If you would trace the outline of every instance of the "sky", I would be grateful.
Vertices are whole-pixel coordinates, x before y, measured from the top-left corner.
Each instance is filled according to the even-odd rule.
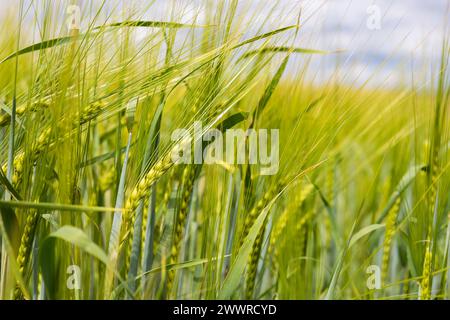
[[[431,70],[438,66],[444,33],[445,18],[448,14],[447,7],[449,0],[380,0],[376,1],[364,0],[341,0],[319,1],[311,0],[309,10],[314,12],[310,21],[305,24],[305,41],[322,49],[332,50],[338,48],[346,51],[339,56],[344,65],[345,74],[341,76],[352,82],[362,83],[372,76],[374,84],[381,84],[390,85],[410,79],[412,69],[417,73],[423,70]],[[379,24],[375,29],[372,18],[377,9],[380,13]],[[324,68],[333,68],[333,64],[329,63]],[[323,72],[327,75],[331,70]],[[315,11],[315,6],[320,8]]]
[[[339,51],[339,53],[322,56],[312,57],[310,63],[310,75],[313,81],[324,82],[332,78],[352,84],[364,84],[368,80],[372,86],[394,86],[399,83],[408,82],[413,74],[425,74],[437,68],[444,34],[445,17],[450,17],[448,9],[450,0],[269,0],[240,0],[237,12],[241,23],[251,36],[262,31],[257,29],[264,21],[266,25],[263,29],[270,30],[296,23],[301,9],[301,30],[295,44],[299,47],[319,49],[329,51]],[[133,3],[139,15],[145,11],[145,18],[155,20],[170,20],[169,7],[174,5],[183,12],[182,22],[192,23],[195,18],[198,24],[206,20],[205,1],[199,0],[157,0],[149,7],[150,0],[128,0],[127,3]],[[17,5],[18,1],[0,0],[0,20],[6,8]],[[291,64],[292,73],[296,71],[295,67],[306,58],[298,56],[294,58]],[[34,0],[47,2],[62,3],[58,0]],[[116,3],[110,0],[107,6]],[[340,71],[335,71],[338,62]],[[80,0],[82,5],[88,0]],[[215,2],[220,0],[209,0]]]
[[[280,0],[262,1],[258,0],[240,0],[238,12],[244,22],[247,17],[249,24],[244,24],[250,34],[257,34],[260,22],[266,22],[266,31],[289,25],[296,24],[298,15],[301,9],[301,31],[295,46],[330,51],[339,51],[339,54],[311,57],[309,72],[313,80],[322,83],[332,78],[353,85],[366,85],[391,87],[399,84],[410,83],[413,75],[429,80],[421,85],[426,86],[430,85],[431,72],[438,68],[445,27],[445,19],[450,17],[449,0]],[[199,23],[205,22],[204,9],[199,5],[205,1],[193,0],[175,0],[176,4],[183,8],[185,13],[183,22],[191,22],[195,17]],[[157,1],[149,12],[148,19],[157,19],[171,5],[171,1]],[[296,57],[291,64],[293,71],[299,60],[305,60],[305,57]],[[340,71],[335,71],[338,62]]]

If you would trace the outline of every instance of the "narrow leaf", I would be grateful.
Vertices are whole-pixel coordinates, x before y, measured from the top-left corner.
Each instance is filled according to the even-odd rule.
[[[374,231],[385,227],[385,225],[383,224],[373,224],[363,228],[353,235],[350,241],[349,248],[350,248],[360,239]]]
[[[124,22],[119,22],[95,27],[94,29],[97,29],[109,27],[141,27],[162,28],[192,28],[209,27],[205,25],[195,25],[179,23],[174,22],[152,21],[122,21]]]

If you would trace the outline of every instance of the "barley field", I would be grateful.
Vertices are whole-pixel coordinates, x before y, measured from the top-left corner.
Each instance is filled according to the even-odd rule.
[[[443,22],[433,62],[426,61],[421,68],[393,67],[402,76],[387,84],[375,67],[361,77],[350,77],[349,49],[336,43],[306,41],[321,37],[321,33],[305,35],[310,19],[303,1],[198,0],[194,1],[19,0],[8,6],[2,1],[0,31],[0,299],[39,300],[205,299],[369,300],[390,299],[413,300],[448,299],[450,295],[450,116],[450,41],[446,20],[450,15],[447,7],[438,18]],[[363,8],[361,33],[372,32],[365,22],[368,13]],[[410,50],[408,58],[421,59],[422,50]],[[389,41],[393,53],[397,44]],[[388,55],[380,65],[390,62]]]

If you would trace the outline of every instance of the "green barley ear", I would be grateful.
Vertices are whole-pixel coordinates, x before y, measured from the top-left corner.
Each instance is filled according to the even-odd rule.
[[[103,193],[112,187],[115,181],[116,175],[114,168],[105,168],[101,173],[101,174],[99,178],[99,188]]]
[[[262,242],[263,236],[265,232],[265,221],[262,227],[256,238],[251,251],[250,258],[248,265],[247,275],[246,282],[246,298],[251,299],[253,295],[254,290],[256,273],[257,269],[257,263],[259,258]],[[239,247],[241,247],[259,213],[264,209],[276,193],[276,191],[282,189],[284,185],[284,181],[279,183],[273,188],[266,192],[263,196],[252,209],[246,218],[240,240]]]
[[[147,225],[149,213],[150,197],[146,198],[145,197],[143,204],[143,214],[141,236],[141,243],[140,245],[143,250],[145,247],[145,242],[146,236],[145,238],[147,227]]]
[[[382,273],[381,273],[383,282],[387,279],[389,265],[389,261],[391,250],[391,244],[393,237],[395,233],[396,223],[397,216],[400,209],[401,198],[398,197],[394,205],[390,210],[387,216],[387,218],[385,230],[386,230],[385,235],[383,246]]]
[[[174,165],[172,158],[172,152],[170,152],[154,165],[150,170],[139,182],[132,192],[126,203],[122,226],[121,227],[121,242],[127,243],[124,256],[125,264],[125,274],[128,274],[131,262],[131,255],[136,219],[136,210],[138,207],[141,200],[150,196],[152,185],[166,172]]]
[[[189,212],[189,208],[191,201],[194,184],[196,176],[196,167],[192,165],[187,165],[183,171],[182,182],[182,192],[180,202],[180,204],[176,218],[176,222],[175,222],[169,262],[170,265],[174,265],[178,262],[178,258],[180,251],[181,243],[185,232],[187,216]],[[167,294],[170,298],[172,292],[175,276],[175,269],[170,269],[167,274]]]
[[[139,205],[140,201],[146,197],[150,196],[152,185],[157,181],[175,164],[172,159],[172,156],[179,150],[184,150],[186,145],[190,145],[191,141],[190,139],[186,139],[177,144],[157,162],[150,169],[139,181],[133,189],[125,205],[125,211],[123,225],[123,242],[130,234],[130,224],[135,218],[135,212]]]
[[[258,263],[261,251],[262,243],[266,228],[266,222],[264,222],[262,227],[259,233],[254,242],[248,265],[245,290],[245,299],[249,300],[253,299]]]
[[[241,246],[254,222],[259,214],[267,205],[274,196],[276,194],[285,187],[287,179],[281,179],[274,187],[270,188],[256,204],[248,214],[245,220],[239,244],[239,248]]]
[[[289,208],[283,211],[283,212],[278,219],[276,224],[271,233],[270,243],[269,248],[269,252],[273,252],[276,251],[278,241],[284,230],[287,225],[289,217],[291,210],[290,212]]]
[[[29,153],[25,154],[24,152],[20,152],[14,159],[14,169],[12,179],[13,186],[17,186],[21,181],[24,168],[25,161],[28,159],[33,162],[37,161],[42,152],[49,146],[52,129],[48,128],[42,131],[37,140],[33,145]],[[3,171],[6,172],[7,164],[4,164],[2,168]]]
[[[298,236],[298,241],[295,242],[295,249],[297,253],[299,256],[303,256],[305,254],[307,239],[307,231],[306,225],[313,217],[315,213],[313,210],[306,212],[298,221],[295,226],[295,232]]]
[[[420,300],[430,300],[431,296],[431,272],[432,254],[429,243],[426,249],[424,261],[423,266],[422,279],[420,283]]]
[[[38,221],[39,216],[37,211],[33,209],[26,213],[27,215],[26,222],[21,238],[17,259],[17,263],[19,270],[23,277],[25,276],[28,265],[30,259],[30,255],[33,244],[34,236]],[[21,289],[17,285],[14,293],[14,299],[18,300],[19,299],[23,299]]]
[[[260,256],[263,238],[266,230],[265,222],[254,242],[248,264],[246,283],[246,299],[252,299],[254,294],[255,282],[257,272],[258,262]],[[269,195],[274,195],[286,185],[286,179],[282,179],[276,186],[276,187],[264,195],[263,201],[267,201],[265,205],[263,205],[261,200],[251,212],[250,219],[245,221],[249,224],[247,230],[244,229],[245,236],[242,238],[245,238],[258,215],[265,207],[270,200]],[[277,225],[273,239],[269,244],[269,251],[272,246],[274,246],[276,250],[275,242],[283,230],[287,223],[288,219],[288,211],[282,214],[279,224]],[[295,203],[297,207],[301,205],[314,188],[311,184],[307,184],[301,191],[297,197]],[[307,216],[300,220],[298,224],[301,228],[310,216]],[[251,218],[254,221],[250,221]]]
[[[98,102],[91,103],[87,108],[82,111],[80,115],[78,120],[80,125],[87,123],[92,120],[99,116],[101,112],[105,109],[105,104],[101,101],[96,101]],[[79,123],[75,122],[74,124],[75,126]]]
[[[49,108],[49,103],[44,101],[40,101],[38,102],[30,105],[26,105],[18,106],[16,109],[16,116],[22,116],[26,114],[28,112],[38,112],[46,109]],[[10,124],[11,118],[10,114],[9,114],[5,112],[5,113],[0,114],[0,127],[4,127]]]
[[[288,222],[291,217],[291,213],[301,206],[308,196],[314,190],[314,186],[311,184],[307,184],[306,186],[302,187],[300,192],[294,199],[293,204],[287,207],[280,216],[271,233],[271,237],[270,241],[269,250],[270,252],[277,249],[277,243],[279,238],[283,232]]]
[[[154,255],[158,250],[160,243],[157,239],[159,239],[161,234],[160,230],[163,223],[163,219],[156,219],[156,214],[151,215],[151,209],[150,205],[155,206],[157,204],[151,204],[150,197],[144,199],[144,215],[142,229],[142,237],[141,246],[144,250],[143,259],[144,272],[149,270],[153,262]],[[162,198],[162,201],[159,205],[159,210],[165,214],[167,213],[171,194],[172,194],[174,178],[177,170],[170,170]]]
[[[172,160],[171,153],[169,152],[157,162],[141,180],[137,183],[136,187],[132,190],[131,194],[126,203],[125,208],[124,226],[125,230],[128,230],[130,226],[130,222],[134,219],[134,214],[139,204],[139,201],[147,196],[149,196],[151,191],[151,187],[167,170],[171,168],[174,164]]]

